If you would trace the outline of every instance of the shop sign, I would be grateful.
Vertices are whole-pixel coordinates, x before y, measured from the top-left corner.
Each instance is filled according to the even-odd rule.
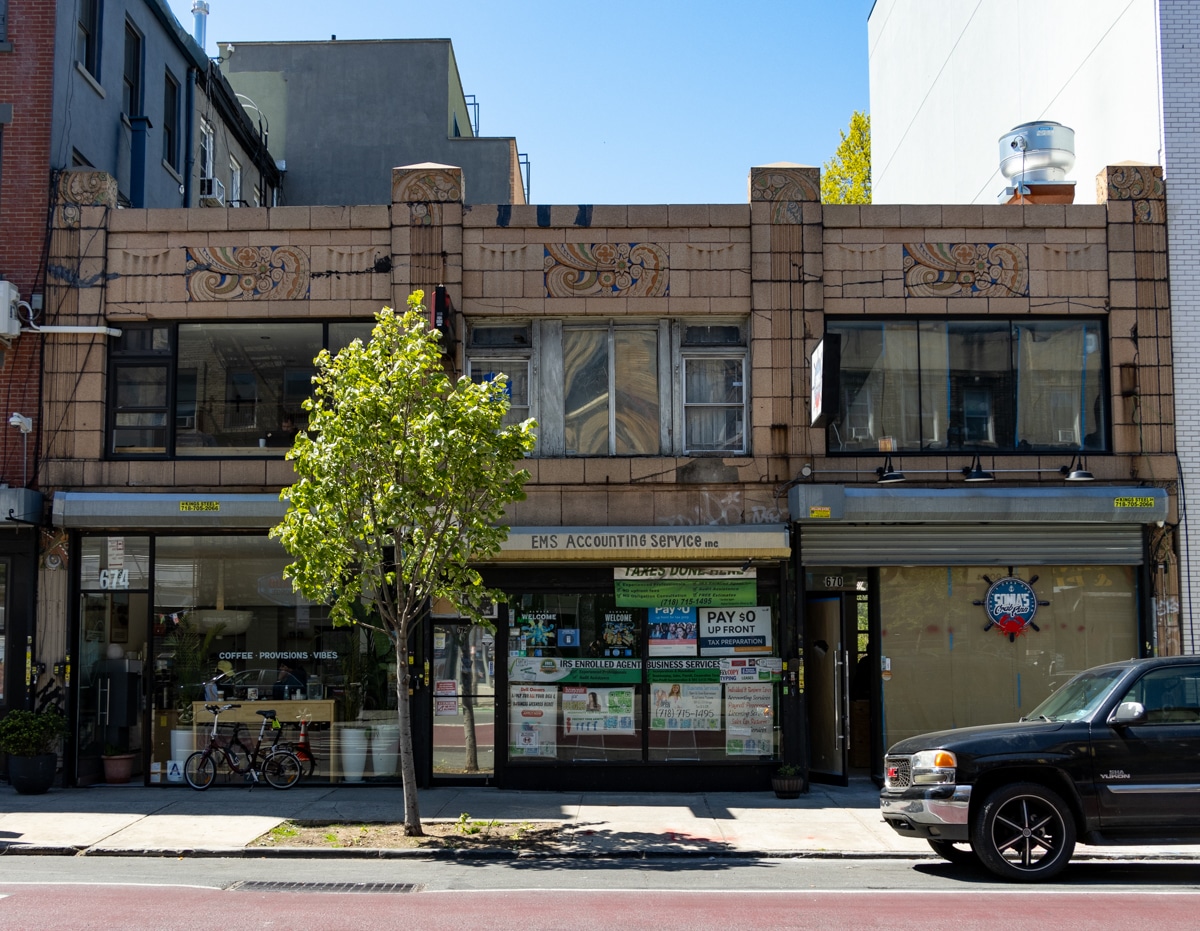
[[[641,682],[641,661],[637,659],[565,659],[553,657],[509,657],[509,681],[514,682],[553,682],[567,684],[618,683]]]
[[[995,627],[1001,635],[1007,636],[1011,642],[1031,628],[1035,631],[1041,631],[1034,620],[1038,606],[1049,605],[1049,601],[1039,601],[1031,583],[1038,581],[1036,575],[1028,582],[1016,577],[1006,577],[995,581],[983,576],[990,586],[984,600],[973,603],[984,606],[988,621],[983,630],[988,631]]]
[[[755,579],[697,578],[698,579],[615,580],[616,603],[622,607],[681,607],[696,606],[729,607],[753,603],[757,596]]]
[[[721,659],[651,659],[646,662],[646,667],[652,679],[683,683],[720,683],[721,667]]]
[[[772,653],[772,634],[771,611],[769,606],[741,607],[728,608],[704,607],[698,609],[698,624],[700,655],[707,656],[735,653]]]

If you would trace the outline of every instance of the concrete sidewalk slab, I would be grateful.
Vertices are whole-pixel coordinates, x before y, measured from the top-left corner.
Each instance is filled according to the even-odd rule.
[[[418,793],[422,820],[488,820],[562,823],[561,842],[537,856],[824,856],[933,857],[925,842],[900,836],[884,824],[878,810],[878,792],[869,780],[856,780],[847,787],[816,786],[797,800],[778,800],[768,793],[633,793],[529,792],[481,787],[439,787]],[[436,856],[429,850],[380,851],[363,849],[248,848],[254,840],[285,820],[320,822],[399,822],[404,816],[403,791],[398,787],[308,785],[281,792],[266,787],[218,786],[201,793],[180,787],[104,787],[56,790],[41,796],[22,796],[0,786],[0,851],[103,855],[316,856]],[[1200,859],[1200,847],[1080,847],[1077,857]],[[440,855],[462,856],[462,852],[448,851]]]

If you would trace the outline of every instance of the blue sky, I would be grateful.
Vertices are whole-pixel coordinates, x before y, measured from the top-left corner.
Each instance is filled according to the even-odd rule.
[[[392,0],[210,0],[207,51],[215,57],[217,42],[391,38],[451,38],[465,92],[479,100],[481,135],[513,136],[530,161],[533,203],[745,203],[749,167],[782,160],[819,166],[831,157],[854,109],[868,110],[867,19],[873,0],[754,0],[739,4],[716,0],[644,0],[640,3],[596,4],[542,0],[444,0],[431,4]],[[181,24],[192,31],[191,0],[168,0]]]

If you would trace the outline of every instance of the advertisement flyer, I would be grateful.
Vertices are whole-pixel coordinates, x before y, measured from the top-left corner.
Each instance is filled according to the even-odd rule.
[[[670,607],[666,608],[652,608],[649,612],[649,656],[695,656],[697,652],[697,627],[695,607]]]
[[[699,730],[718,730],[722,727],[721,714],[722,685],[718,684],[701,684],[674,682],[657,682],[650,685],[651,706],[650,729],[656,730],[694,731]]]
[[[458,713],[457,680],[435,680],[434,699],[435,716],[452,716]]]
[[[619,611],[615,612],[607,612],[604,617],[602,637],[605,656],[622,657],[633,657],[638,638],[638,632],[631,612]]]
[[[698,627],[700,655],[705,656],[737,654],[770,654],[772,650],[772,625],[771,608],[766,605],[752,607],[714,608],[703,607],[698,609]]]
[[[760,658],[723,658],[719,660],[720,681],[724,683],[779,680],[782,670],[782,660],[777,657],[762,657]]]
[[[725,685],[726,740],[726,754],[730,756],[745,755],[769,755],[773,753],[773,686],[768,682],[756,683],[737,683]]]
[[[552,686],[524,685],[510,687],[510,756],[514,758],[523,757],[555,757],[557,753],[556,734],[558,689]]]
[[[628,735],[635,735],[633,707],[634,688],[610,688],[563,686],[561,692],[563,726],[565,735],[606,733]]]

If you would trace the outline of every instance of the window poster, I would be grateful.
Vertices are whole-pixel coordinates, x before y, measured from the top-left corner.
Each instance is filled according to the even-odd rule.
[[[726,744],[726,755],[731,756],[751,755],[760,756],[773,754],[773,685],[768,682],[740,682],[725,684]]]
[[[718,684],[703,684],[672,682],[657,682],[650,685],[651,706],[650,729],[657,730],[692,731],[697,730],[720,730],[722,725],[721,714],[722,685]]]
[[[529,685],[515,685],[510,687],[510,757],[514,759],[525,757],[557,757],[556,733],[558,689],[553,686]]]
[[[726,683],[764,681],[777,680],[781,678],[782,660],[777,657],[741,658],[737,657],[725,657],[718,660],[719,666],[719,681]]]
[[[578,686],[563,686],[561,690],[563,727],[565,735],[596,733],[635,735],[633,707],[634,703],[634,691],[633,687],[609,688]]]
[[[605,612],[602,635],[605,656],[622,657],[633,657],[638,635],[632,613],[627,611]]]
[[[649,656],[695,656],[697,651],[697,624],[695,607],[662,607],[649,609]]]
[[[698,627],[700,656],[736,654],[770,654],[772,650],[772,625],[771,608],[766,605],[728,608],[713,608],[703,607],[698,609]]]
[[[536,611],[520,615],[517,620],[518,635],[520,639],[520,655],[543,656],[545,650],[556,646],[556,630],[558,626],[558,615],[553,612]]]

